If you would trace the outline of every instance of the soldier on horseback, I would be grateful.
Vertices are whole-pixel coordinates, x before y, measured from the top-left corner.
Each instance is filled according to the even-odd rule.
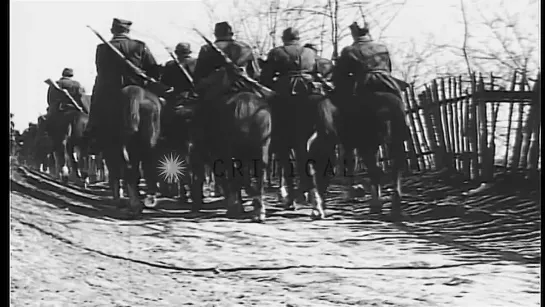
[[[227,83],[218,84],[214,84],[220,74],[213,74],[222,70],[226,60],[208,45],[204,45],[200,50],[195,70],[195,82],[198,92],[208,92],[203,97],[205,101],[217,95],[223,95],[238,90],[240,86],[244,87],[244,85],[228,80]],[[251,78],[257,79],[259,75],[259,69],[252,48],[246,43],[233,39],[234,34],[231,26],[226,22],[220,22],[215,25],[214,34],[216,38],[215,45],[239,68],[241,73],[246,74]],[[210,85],[214,85],[215,89],[211,91]]]
[[[96,143],[98,135],[102,132],[108,131],[104,125],[117,120],[108,116],[117,106],[116,101],[121,93],[122,88],[129,85],[143,85],[143,80],[138,76],[131,69],[108,45],[103,43],[97,46],[96,53],[96,64],[97,74],[93,90],[89,120],[86,130],[86,135],[91,140],[94,145],[102,145]],[[159,66],[144,42],[130,38],[128,35],[130,31],[131,21],[114,18],[111,29],[113,37],[110,41],[111,45],[117,49],[131,62],[137,67],[144,71],[146,75],[158,79],[160,71]],[[97,151],[101,148],[93,147],[93,151]]]
[[[234,65],[230,66],[226,65],[226,59],[209,45],[202,46],[199,53],[195,70],[195,76],[194,80],[197,92],[202,102],[196,110],[195,123],[204,128],[203,132],[208,136],[213,136],[217,134],[212,132],[217,128],[221,129],[218,121],[224,120],[223,110],[217,108],[218,104],[214,106],[214,101],[226,100],[235,93],[249,89],[248,84],[241,79],[240,75],[244,74],[256,80],[259,75],[259,69],[252,48],[247,44],[234,39],[234,34],[231,26],[226,22],[221,22],[215,24],[214,34],[216,38],[214,45],[230,59]],[[236,69],[239,71],[232,71]]]
[[[368,24],[365,22],[362,28],[355,22],[350,25],[351,34],[354,40],[353,44],[343,49],[333,71],[332,79],[335,89],[337,95],[343,95],[347,93],[350,96],[368,97],[376,93],[391,93],[399,99],[391,100],[387,100],[391,105],[372,105],[372,102],[365,98],[366,105],[374,108],[374,109],[383,107],[390,108],[398,108],[399,114],[404,114],[404,104],[401,95],[400,81],[395,78],[391,75],[392,69],[392,65],[388,49],[385,45],[373,41],[370,36]],[[339,103],[349,103],[349,99],[338,98]],[[385,129],[389,129],[389,125],[385,122]]]
[[[317,209],[312,211],[313,216],[324,216],[321,206],[321,201],[316,189],[313,177],[317,173],[308,171],[312,164],[312,169],[316,170],[317,163],[309,163],[309,161],[318,161],[310,158],[311,151],[307,146],[309,139],[317,127],[323,127],[319,113],[328,104],[324,102],[325,94],[321,82],[316,82],[318,70],[317,62],[318,58],[316,51],[301,44],[298,30],[290,27],[284,30],[282,36],[283,46],[275,47],[269,52],[266,64],[262,71],[261,80],[265,86],[270,86],[278,95],[271,104],[273,125],[272,142],[275,151],[282,166],[282,175],[285,186],[281,188],[285,208],[293,210],[295,196],[293,186],[293,176],[288,174],[291,165],[289,156],[292,148],[295,152],[297,171],[300,175],[300,184],[299,191],[308,192]]]
[[[301,45],[299,41],[300,38],[298,30],[291,28],[284,29],[282,37],[284,45],[274,48],[269,52],[266,63],[267,63],[263,69],[261,77],[261,81],[265,86],[269,86],[278,93],[280,97],[306,95],[312,92],[314,79],[313,75],[317,72],[317,55],[315,50]]]
[[[333,65],[332,61],[323,57],[317,56],[317,68],[324,78],[329,81],[330,80],[332,75]],[[311,49],[318,55],[318,51],[317,47],[314,44],[308,43],[303,46],[307,48]]]
[[[69,68],[65,68],[62,72],[62,77],[56,82],[61,90],[65,89],[76,102],[80,105],[82,104],[81,99],[84,94],[84,90],[78,81],[72,79],[74,75],[73,69]],[[70,100],[66,95],[51,85],[48,90],[47,97],[48,108],[47,109],[47,118],[49,119],[54,117],[59,112],[63,110],[68,106],[71,105]]]
[[[197,60],[191,56],[191,47],[189,43],[182,42],[177,44],[174,52],[178,61],[178,63],[173,59],[173,60],[168,61],[163,69],[163,73],[161,77],[161,82],[166,85],[174,89],[170,94],[168,100],[176,100],[179,98],[187,99],[192,91],[193,87],[192,80],[188,80],[188,79],[181,70],[177,63],[183,66],[192,78],[194,74]]]
[[[340,92],[349,92],[353,94],[359,94],[367,92],[387,92],[392,93],[401,99],[401,90],[396,80],[391,76],[392,66],[388,49],[385,45],[375,42],[371,38],[369,34],[369,27],[366,22],[362,28],[355,21],[350,27],[351,33],[354,40],[353,44],[344,48],[341,53],[338,59],[333,72],[333,82],[336,88]]]

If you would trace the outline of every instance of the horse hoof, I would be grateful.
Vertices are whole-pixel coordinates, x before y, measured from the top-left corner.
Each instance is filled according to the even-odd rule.
[[[149,208],[154,208],[157,204],[157,200],[156,195],[147,195],[145,199],[144,200],[144,204],[143,202],[144,207]]]
[[[112,203],[116,208],[121,209],[128,208],[128,204],[124,202],[120,199],[121,200],[113,201],[112,202]]]
[[[379,208],[371,208],[370,213],[369,211],[369,215],[374,216],[381,216],[382,214],[382,210]]]
[[[133,219],[139,219],[142,215],[142,211],[140,210],[129,210],[129,211],[128,215],[129,219],[135,220]]]
[[[87,190],[89,188],[90,182],[89,177],[85,178],[85,179],[83,183],[83,189]]]
[[[392,210],[388,218],[392,221],[401,221],[406,219],[407,217],[407,216],[403,211],[399,210]]]
[[[226,213],[227,218],[234,219],[239,219],[241,217],[241,213],[244,211],[239,209],[228,209]]]
[[[252,221],[258,223],[264,223],[266,219],[266,214],[264,212],[256,214],[252,217]]]
[[[140,203],[140,202],[136,205],[131,205],[129,208],[129,216],[136,218],[142,215],[143,210],[144,208],[143,203]]]
[[[296,208],[293,202],[289,203],[285,203],[283,206],[284,210],[289,211],[295,211],[296,209]]]
[[[67,166],[63,166],[61,169],[61,173],[63,177],[68,177],[69,175],[69,170]]]
[[[309,196],[308,192],[305,192],[305,193],[298,196],[296,200],[296,202],[303,205],[307,205],[309,202]]]
[[[312,220],[320,220],[325,218],[325,212],[324,214],[323,210],[313,209],[310,216]]]

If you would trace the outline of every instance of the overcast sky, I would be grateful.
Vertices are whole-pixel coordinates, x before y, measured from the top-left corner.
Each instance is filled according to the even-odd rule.
[[[76,80],[80,81],[88,93],[91,93],[96,73],[94,62],[96,47],[100,40],[85,26],[90,25],[109,40],[111,36],[109,31],[113,17],[127,19],[133,21],[131,36],[145,41],[158,61],[162,63],[170,59],[160,41],[172,47],[180,41],[190,41],[195,57],[203,41],[190,28],[195,27],[212,38],[214,22],[229,20],[228,13],[222,14],[223,8],[230,4],[228,0],[218,0],[214,2],[216,18],[222,20],[211,20],[205,5],[198,0],[154,1],[14,1],[10,2],[10,112],[15,114],[14,119],[16,129],[23,130],[41,114],[44,114],[47,106],[46,99],[47,86],[43,81],[48,78],[59,79],[63,68],[70,67],[74,69]],[[384,35],[391,37],[390,41],[401,41],[411,37],[423,40],[428,33],[433,33],[440,40],[459,42],[463,29],[459,22],[461,13],[454,7],[459,4],[459,0],[407,0],[407,3]],[[497,7],[498,3],[512,3],[508,10],[520,9],[517,1],[487,0],[490,8]]]

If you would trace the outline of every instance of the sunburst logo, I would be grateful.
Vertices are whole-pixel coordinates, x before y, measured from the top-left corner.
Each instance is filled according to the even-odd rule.
[[[180,181],[180,177],[184,176],[187,169],[187,165],[184,159],[181,158],[176,154],[171,153],[170,155],[166,155],[159,161],[159,165],[158,167],[160,176],[168,183],[174,183]]]

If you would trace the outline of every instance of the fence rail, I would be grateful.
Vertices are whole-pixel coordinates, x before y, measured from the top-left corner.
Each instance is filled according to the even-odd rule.
[[[518,172],[522,171],[538,173],[541,169],[541,147],[540,138],[541,128],[540,73],[531,89],[526,75],[514,72],[508,90],[494,83],[498,78],[491,74],[486,78],[481,74],[473,74],[468,82],[460,77],[450,77],[437,79],[424,86],[424,90],[417,95],[412,85],[404,91],[407,121],[411,132],[411,138],[406,145],[408,164],[411,169],[418,171],[447,168],[465,175],[467,179],[471,179],[487,181],[491,179],[498,168],[502,167],[504,172]],[[384,168],[389,162],[381,147],[379,160]]]

